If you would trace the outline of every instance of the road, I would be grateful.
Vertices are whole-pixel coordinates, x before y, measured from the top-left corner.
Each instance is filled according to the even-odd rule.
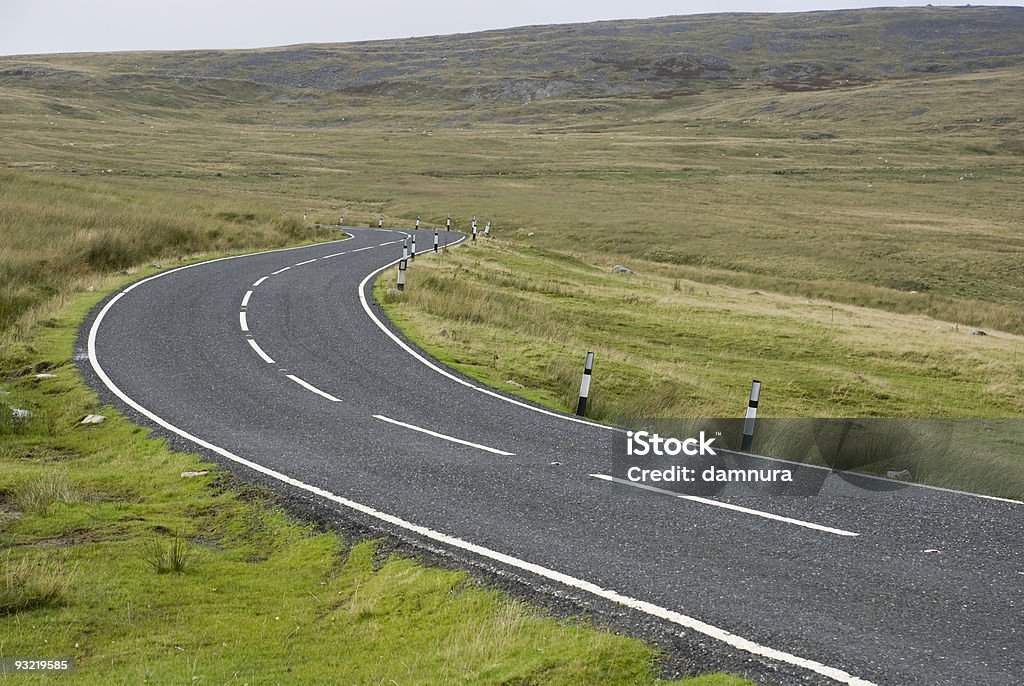
[[[372,275],[401,256],[404,232],[350,229],[350,240],[208,262],[143,280],[105,300],[86,322],[87,375],[103,396],[138,421],[260,482],[324,503],[337,517],[452,556],[466,566],[508,576],[543,594],[567,598],[623,629],[662,640],[683,664],[742,671],[767,684],[1014,684],[1024,675],[1024,505],[920,487],[869,491],[832,476],[814,497],[683,498],[607,479],[617,431],[510,399],[440,366],[396,333],[372,299]],[[443,259],[428,252],[433,232],[420,231],[418,260]],[[442,242],[455,243],[462,235],[442,233]],[[416,261],[407,274],[416,288]]]

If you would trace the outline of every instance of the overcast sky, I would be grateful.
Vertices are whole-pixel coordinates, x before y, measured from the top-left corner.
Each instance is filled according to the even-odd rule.
[[[927,2],[834,2],[827,0],[674,0],[506,0],[497,4],[486,0],[338,0],[75,0],[0,0],[0,55],[61,52],[265,47],[301,43],[344,42],[372,39],[438,35],[517,26],[728,11],[774,12],[848,8],[878,5],[923,5]],[[987,0],[987,5],[1021,5],[1021,0]],[[933,1],[934,5],[965,4]]]

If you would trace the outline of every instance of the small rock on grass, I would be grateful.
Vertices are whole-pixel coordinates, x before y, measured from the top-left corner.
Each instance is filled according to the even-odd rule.
[[[617,264],[613,266],[612,271],[613,273],[628,274],[633,274],[634,272],[630,269],[621,264]]]
[[[181,478],[192,478],[201,476],[206,475],[210,473],[207,469],[202,471],[186,471],[181,473]]]
[[[85,417],[81,422],[81,424],[99,424],[104,422],[107,418],[106,416],[98,415],[94,415],[90,414]]]
[[[27,420],[31,415],[31,411],[19,408],[15,408],[11,408],[11,415],[13,419],[22,421]]]
[[[907,470],[890,470],[886,472],[886,477],[890,479],[905,481],[909,481],[912,480],[912,474]]]

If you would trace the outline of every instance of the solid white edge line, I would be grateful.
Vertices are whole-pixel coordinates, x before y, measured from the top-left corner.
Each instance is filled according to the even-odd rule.
[[[514,453],[504,451],[480,444],[475,443],[430,430],[425,428],[403,422],[381,415],[372,415],[376,419],[439,438],[451,442],[475,448],[496,454],[506,456],[514,456]]]
[[[248,303],[253,294],[253,290],[248,290],[245,294],[241,302],[241,307],[244,308],[248,306]]]
[[[266,276],[263,276],[255,282],[252,285],[253,288],[259,287],[259,286],[270,277]]]
[[[270,364],[274,364],[274,360],[267,355],[258,345],[253,339],[249,338],[250,339],[246,339],[248,343],[253,349],[266,363]]]
[[[630,481],[604,474],[589,474],[590,477],[654,492],[673,496],[682,499],[735,511],[768,519],[845,537],[860,537],[858,533],[787,517],[697,496],[682,494],[666,489]]]
[[[239,319],[240,327],[243,332],[248,332],[249,330],[247,323],[246,311],[239,311]]]
[[[271,275],[277,275],[289,270],[293,267],[289,266],[288,266],[271,273]]]
[[[378,327],[390,338],[411,356],[435,372],[468,388],[520,407],[545,415],[610,431],[625,432],[624,429],[596,423],[588,420],[561,414],[531,405],[502,395],[487,388],[475,385],[436,365],[421,355],[390,330],[373,312],[368,303],[365,292],[367,283],[377,275],[401,261],[400,257],[369,274],[363,279],[358,288],[360,301],[365,312]],[[454,242],[447,245],[451,248],[467,240],[464,236]],[[434,254],[429,251],[424,254]]]
[[[286,374],[287,377],[306,389],[327,399],[334,402],[341,402],[341,400],[319,389],[300,378],[291,374]]]
[[[645,613],[713,638],[743,651],[796,666],[816,673],[848,686],[878,686],[872,682],[854,676],[842,670],[764,646],[683,614],[603,588],[597,585],[455,537],[444,534],[334,494],[318,487],[310,485],[237,455],[193,435],[163,419],[134,401],[116,386],[100,365],[96,352],[96,341],[99,328],[105,316],[116,303],[131,290],[153,279],[200,264],[240,257],[232,256],[170,270],[136,282],[110,299],[100,311],[90,329],[87,346],[90,364],[97,376],[111,392],[127,405],[163,428],[223,457],[265,475],[353,510],[443,544],[513,567]]]
[[[477,386],[463,379],[434,364],[417,352],[391,331],[372,311],[365,295],[365,284],[380,273],[398,263],[401,257],[371,273],[359,284],[359,295],[361,304],[365,312],[384,333],[410,355],[432,370],[466,387],[529,410],[563,420],[626,434],[627,429],[606,425],[540,408],[500,394],[488,388]],[[866,478],[909,486],[1019,505],[1024,504],[1022,501],[929,485],[896,480],[884,477],[853,472],[845,472],[852,476]],[[799,462],[738,451],[727,451],[735,454],[816,469],[834,471],[830,467]],[[463,237],[447,246],[452,247],[467,240]],[[423,254],[432,254],[431,250]]]

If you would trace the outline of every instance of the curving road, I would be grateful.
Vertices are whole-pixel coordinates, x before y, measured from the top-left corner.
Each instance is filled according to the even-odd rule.
[[[89,378],[105,397],[134,418],[258,480],[323,503],[342,519],[396,536],[605,613],[615,625],[660,638],[686,663],[745,672],[768,684],[1014,684],[1024,675],[1024,507],[1016,503],[918,487],[870,492],[836,478],[816,497],[685,498],[630,486],[606,477],[617,431],[544,410],[478,386],[434,362],[394,332],[372,300],[372,276],[401,256],[403,231],[350,230],[350,240],[208,262],[145,279],[106,300],[85,323]],[[433,233],[420,231],[419,248],[429,247]],[[442,233],[442,240],[453,244],[463,236]]]

